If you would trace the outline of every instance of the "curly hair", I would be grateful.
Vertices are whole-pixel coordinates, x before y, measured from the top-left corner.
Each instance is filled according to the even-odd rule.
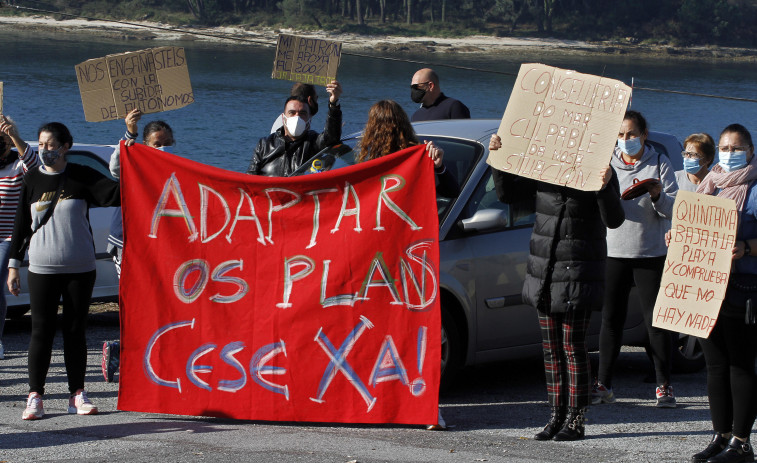
[[[367,122],[363,132],[360,152],[357,158],[357,163],[378,158],[383,156],[419,144],[418,139],[406,113],[399,104],[392,100],[380,100],[370,108]]]

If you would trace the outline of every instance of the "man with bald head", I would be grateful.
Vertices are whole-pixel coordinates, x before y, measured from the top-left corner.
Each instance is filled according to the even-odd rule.
[[[411,99],[416,103],[420,103],[421,107],[412,115],[411,121],[416,122],[421,121],[447,119],[470,119],[470,111],[465,105],[458,100],[446,96],[441,92],[438,75],[431,68],[424,68],[417,71],[414,75],[411,82]]]

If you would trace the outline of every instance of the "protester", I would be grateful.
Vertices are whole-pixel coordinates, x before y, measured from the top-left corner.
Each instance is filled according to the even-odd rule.
[[[697,192],[734,200],[739,211],[738,227],[733,252],[733,263],[728,286],[716,323],[708,338],[700,340],[707,367],[707,390],[714,435],[709,445],[702,451],[692,456],[691,461],[695,463],[720,463],[753,462],[754,453],[749,441],[750,434],[757,415],[757,377],[754,372],[757,353],[757,254],[753,249],[757,246],[757,162],[751,135],[745,127],[739,124],[733,124],[726,127],[721,134],[718,146],[719,161],[699,185]]]
[[[28,239],[29,258],[28,281],[32,324],[28,363],[30,391],[22,419],[31,420],[42,418],[45,382],[50,364],[59,302],[63,301],[62,331],[64,342],[64,357],[70,394],[68,412],[84,415],[94,414],[98,411],[87,396],[84,386],[87,352],[85,329],[90,300],[95,280],[95,251],[88,215],[89,207],[120,205],[120,185],[92,168],[67,162],[66,154],[72,147],[73,139],[66,126],[55,121],[44,125],[38,130],[39,156],[43,166],[29,171],[24,178],[13,230],[7,285],[12,295],[18,295],[20,286],[19,268],[23,261]],[[19,152],[26,152],[28,146],[19,139],[16,145]]]
[[[39,162],[35,153],[27,144],[23,142],[13,121],[9,117],[0,116],[0,281],[6,281],[8,274],[9,253],[15,213],[19,202],[19,194],[22,188],[23,175],[29,170],[38,166]],[[7,310],[5,291],[0,290],[0,360],[4,359],[4,346],[2,342],[2,338]],[[26,146],[25,150],[14,153],[10,150],[14,146]]]
[[[420,144],[406,113],[399,104],[391,100],[382,100],[372,105],[369,111],[369,116],[360,143],[360,151],[356,159],[359,162],[375,159],[400,150]],[[427,153],[434,162],[434,169],[436,176],[438,194],[449,198],[456,197],[459,192],[459,186],[454,176],[445,166],[442,162],[444,151],[432,142],[424,141],[427,146]]]
[[[358,163],[375,159],[420,144],[406,113],[399,104],[392,100],[380,100],[369,109],[369,114],[360,143],[360,151],[356,159]],[[455,178],[443,164],[444,151],[433,143],[425,140],[426,152],[433,162],[436,181],[437,194],[444,196],[453,197],[459,193],[459,187]],[[427,426],[427,430],[442,430],[447,428],[440,409],[437,423]]]
[[[268,136],[260,139],[256,147],[247,171],[248,174],[271,176],[288,176],[293,172],[304,162],[323,149],[339,142],[341,137],[342,112],[338,103],[342,91],[341,84],[337,81],[333,81],[325,87],[330,96],[329,101],[329,109],[324,131],[320,134],[310,129],[310,124],[312,115],[307,99],[301,96],[291,96],[286,99],[283,115],[284,126]]]
[[[542,182],[493,169],[492,174],[499,200],[508,204],[517,204],[526,201],[535,201],[536,219],[530,241],[530,251],[523,291],[523,300],[537,310],[543,340],[544,362],[549,403],[552,408],[551,417],[543,430],[533,437],[537,440],[550,440],[569,441],[583,439],[585,434],[585,414],[590,398],[590,366],[586,340],[586,334],[592,311],[601,309],[603,301],[607,228],[615,229],[623,223],[624,211],[621,205],[618,179],[613,169],[609,165],[597,172],[603,184],[599,191],[584,191]],[[493,133],[489,146],[490,151],[498,150],[502,146],[500,137]]]
[[[170,152],[171,147],[175,144],[171,127],[165,122],[159,120],[151,122],[145,126],[143,134],[143,144],[164,151]],[[123,233],[122,210],[119,206],[114,211],[111,222],[110,233],[108,237],[108,253],[112,255],[118,278],[120,279],[123,248]],[[120,340],[114,341],[104,341],[102,352],[101,366],[103,375],[106,382],[113,382],[119,369],[120,359]],[[133,146],[138,136],[138,123],[143,113],[138,109],[134,109],[127,114],[125,121],[127,129],[122,139],[126,146]],[[109,168],[112,175],[115,179],[120,179],[120,144],[111,155]]]
[[[291,87],[290,96],[299,96],[307,99],[311,118],[317,114],[319,108],[317,103],[318,97],[315,85],[297,82]],[[284,125],[284,119],[283,114],[277,117],[272,126],[271,133],[273,133]]]
[[[688,136],[684,141],[683,162],[683,170],[675,172],[676,181],[680,190],[689,191],[694,192],[703,179],[708,173],[710,167],[714,161],[715,151],[715,145],[711,136],[705,133],[696,133]]]
[[[657,407],[674,408],[676,404],[670,380],[672,357],[672,339],[669,331],[652,326],[654,307],[661,279],[666,254],[665,233],[670,229],[672,212],[675,196],[678,189],[673,168],[667,156],[660,154],[650,145],[645,143],[648,135],[647,122],[641,114],[635,111],[627,111],[619,131],[617,144],[611,160],[611,165],[617,174],[622,192],[637,182],[653,178],[660,181],[646,188],[648,193],[636,198],[622,201],[626,219],[622,226],[607,231],[607,248],[606,287],[600,335],[600,350],[598,378],[592,392],[592,404],[613,403],[615,399],[612,381],[613,367],[621,349],[623,329],[627,313],[629,293],[635,284],[641,304],[642,313],[649,338],[650,350],[655,368]]]
[[[441,91],[439,82],[439,78],[436,72],[429,68],[424,68],[417,71],[414,75],[411,81],[411,98],[413,102],[422,104],[420,107],[413,115],[410,121],[415,122],[431,120],[452,119],[470,119],[470,111],[465,105],[458,100],[446,96]]]

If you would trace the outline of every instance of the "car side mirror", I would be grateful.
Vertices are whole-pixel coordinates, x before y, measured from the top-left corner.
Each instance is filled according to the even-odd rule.
[[[483,209],[475,212],[473,216],[467,219],[461,220],[458,225],[466,232],[478,232],[504,228],[509,226],[508,212],[500,209]]]

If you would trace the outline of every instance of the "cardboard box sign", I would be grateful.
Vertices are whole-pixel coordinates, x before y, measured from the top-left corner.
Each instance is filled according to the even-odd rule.
[[[498,131],[503,143],[499,150],[490,152],[487,162],[496,169],[546,182],[588,191],[598,191],[602,185],[599,170],[608,165],[631,94],[631,88],[620,81],[534,63],[522,64]]]
[[[109,55],[102,58],[88,60],[75,66],[86,121],[97,122],[124,118],[131,110],[138,108],[144,113],[153,113],[181,108],[195,102],[189,76],[184,47],[160,47],[119,54]]]
[[[273,65],[272,78],[325,86],[335,79],[340,61],[342,45],[340,42],[290,35],[280,34],[278,40],[276,54]]]
[[[653,326],[706,339],[716,323],[729,280],[732,262],[732,249],[735,244],[739,213],[734,200],[679,190],[674,204],[671,237],[660,286],[653,313]]]

